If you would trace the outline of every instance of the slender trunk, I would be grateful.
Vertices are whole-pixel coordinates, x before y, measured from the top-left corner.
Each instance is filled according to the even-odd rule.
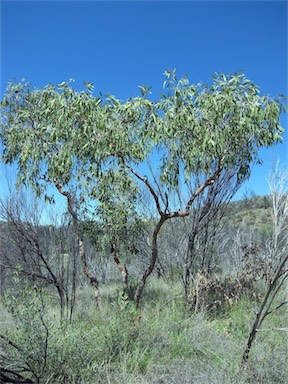
[[[158,257],[158,243],[157,245],[159,231],[164,223],[169,217],[165,216],[167,215],[162,215],[160,219],[156,225],[153,232],[152,239],[152,248],[150,262],[148,267],[144,272],[139,283],[134,297],[134,301],[136,308],[139,308],[140,302],[142,295],[143,290],[146,284],[146,282],[149,277],[153,271]]]
[[[116,264],[116,265],[120,272],[122,276],[123,292],[126,293],[128,292],[128,282],[129,274],[126,265],[121,263],[121,262],[117,255],[117,250],[116,245],[115,243],[111,243],[111,250],[110,248],[111,254],[112,256]]]
[[[84,245],[82,238],[78,235],[79,252],[80,258],[82,262],[83,267],[83,271],[85,275],[88,279],[91,286],[93,290],[95,300],[98,307],[100,306],[99,286],[99,283],[97,279],[90,270],[87,263],[86,255]]]
[[[270,284],[261,303],[260,307],[256,314],[250,333],[249,332],[247,343],[244,352],[242,356],[241,364],[243,365],[249,358],[250,351],[258,330],[266,316],[270,313],[269,310],[274,299],[276,294],[282,285],[286,277],[284,277],[280,283],[279,280],[281,277],[283,268],[288,260],[288,254],[282,260],[279,265]],[[268,306],[266,305],[269,300]],[[277,285],[279,286],[276,288]]]
[[[61,287],[63,286],[57,285],[56,287],[60,300],[60,318],[62,322],[64,315],[65,299],[64,301],[65,292],[63,288]]]
[[[184,293],[186,301],[188,302],[189,295],[190,293],[191,273],[192,268],[194,260],[195,242],[196,233],[194,230],[193,233],[189,235],[188,247],[186,257],[185,267],[184,274]]]
[[[169,205],[168,194],[166,193],[164,198],[160,190],[160,195],[165,205],[165,209],[162,210],[158,195],[156,191],[152,185],[147,178],[142,176],[135,171],[130,165],[126,163],[126,159],[122,153],[118,152],[116,154],[123,164],[136,178],[144,183],[153,197],[157,210],[160,216],[160,218],[153,232],[152,241],[152,250],[151,254],[150,263],[148,267],[143,274],[138,286],[134,297],[134,301],[136,308],[139,308],[140,301],[142,294],[144,288],[147,280],[153,271],[158,257],[158,248],[157,244],[158,234],[162,226],[166,220],[178,217],[185,217],[189,215],[192,206],[197,196],[201,194],[207,187],[215,182],[219,177],[222,171],[223,167],[222,163],[224,159],[219,157],[216,171],[204,183],[200,185],[197,189],[191,196],[186,205],[185,209],[182,211],[180,210],[168,213],[169,211]]]
[[[256,315],[251,331],[249,333],[247,343],[244,352],[242,356],[241,364],[245,363],[248,360],[252,344],[256,336],[257,331],[259,324],[262,311],[264,307],[264,305],[262,309],[260,308]]]
[[[77,271],[75,254],[73,252],[73,259],[72,282],[70,298],[70,309],[69,318],[69,322],[72,323],[72,319],[74,308],[76,301],[76,277]]]

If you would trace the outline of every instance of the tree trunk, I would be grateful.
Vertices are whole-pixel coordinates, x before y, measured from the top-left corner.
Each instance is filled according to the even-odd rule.
[[[99,283],[97,279],[92,273],[89,268],[87,263],[85,250],[84,245],[82,238],[78,235],[79,252],[80,258],[82,262],[83,267],[83,271],[86,277],[87,277],[92,288],[94,293],[94,297],[96,302],[96,304],[99,308],[100,304],[99,287]]]
[[[252,328],[249,334],[245,350],[243,354],[241,364],[245,363],[248,360],[252,344],[255,338],[260,320],[261,312],[259,312],[261,311],[257,312],[256,317],[253,324]]]
[[[288,260],[288,254],[282,260],[279,265],[269,286],[262,301],[259,309],[256,314],[256,316],[253,323],[252,328],[249,334],[246,346],[244,352],[242,356],[241,364],[244,364],[248,359],[252,344],[257,334],[257,330],[261,325],[266,316],[272,312],[269,312],[271,305],[274,300],[275,296],[283,284],[287,276],[285,273],[283,277],[283,268]],[[279,283],[279,281],[282,276],[283,278]]]
[[[136,308],[139,308],[140,302],[142,295],[143,290],[146,284],[146,282],[149,277],[153,271],[158,257],[158,243],[157,245],[158,235],[160,230],[165,221],[168,220],[169,217],[163,214],[154,229],[152,239],[152,248],[150,262],[148,267],[144,272],[139,283],[134,297],[134,301]]]
[[[118,258],[117,253],[116,245],[115,243],[111,243],[111,250],[110,248],[111,254],[112,256],[116,264],[116,265],[120,272],[122,276],[123,292],[126,293],[128,292],[128,282],[129,274],[126,265],[121,263],[120,259]]]
[[[188,247],[186,257],[185,267],[184,274],[184,293],[186,301],[188,302],[188,300],[190,292],[190,288],[191,276],[190,278],[193,263],[194,261],[195,241],[196,233],[194,230],[193,233],[189,235]]]

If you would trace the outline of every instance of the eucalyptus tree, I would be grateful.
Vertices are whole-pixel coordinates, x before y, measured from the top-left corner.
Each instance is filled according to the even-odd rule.
[[[95,116],[103,112],[98,107],[101,99],[92,97],[89,86],[83,92],[77,92],[73,90],[69,83],[64,82],[56,87],[48,85],[42,90],[35,89],[28,83],[21,82],[16,84],[10,83],[7,88],[7,92],[2,102],[1,136],[3,148],[3,159],[6,164],[16,162],[18,168],[17,181],[18,186],[25,184],[29,185],[37,196],[45,196],[45,200],[54,201],[53,192],[49,187],[54,186],[58,192],[67,199],[67,207],[76,230],[76,234],[84,273],[88,278],[94,290],[96,300],[98,301],[98,280],[90,271],[86,258],[82,234],[80,229],[77,208],[77,200],[85,198],[83,184],[89,180],[87,175],[94,172],[94,164],[87,164],[85,158],[81,157],[80,147],[84,138],[89,139],[89,128],[95,121]],[[90,186],[94,185],[93,179],[88,181]]]
[[[67,198],[68,208],[75,225],[79,229],[78,209],[87,202],[94,202],[91,208],[101,208],[111,222],[123,209],[118,210],[120,201],[126,215],[130,211],[137,215],[137,201],[141,184],[148,190],[153,200],[157,217],[151,236],[151,256],[147,267],[143,272],[134,296],[135,303],[138,307],[147,280],[153,271],[158,257],[158,238],[160,230],[165,222],[174,218],[184,218],[189,216],[199,196],[225,174],[232,171],[238,181],[244,180],[250,172],[251,163],[258,160],[259,147],[269,146],[281,140],[282,128],[279,121],[281,102],[259,94],[259,88],[242,74],[228,76],[215,74],[212,85],[200,84],[190,85],[187,78],[177,79],[175,71],[165,73],[164,94],[156,101],[151,101],[149,88],[141,86],[141,95],[122,102],[113,96],[103,99],[93,97],[91,83],[81,92],[77,92],[66,82],[56,87],[49,85],[42,90],[32,89],[30,84],[9,84],[7,92],[2,102],[1,137],[3,148],[3,160],[7,163],[17,162],[18,168],[18,183],[28,183],[39,194],[45,194],[49,183],[54,185],[59,192]],[[187,187],[195,180],[200,180],[192,192],[188,187],[183,193],[184,199],[178,207],[172,201],[177,190]],[[97,292],[97,281],[89,272],[81,240],[80,247],[85,272]],[[143,167],[149,158],[155,159],[150,168]]]
[[[77,92],[71,85],[72,81],[60,83],[58,86],[48,85],[42,90],[36,89],[28,82],[12,83],[8,84],[7,92],[2,101],[1,138],[3,149],[2,159],[6,163],[16,163],[18,168],[17,185],[29,185],[37,196],[44,196],[46,201],[53,202],[55,198],[52,187],[67,199],[67,208],[75,228],[83,270],[94,290],[95,300],[99,300],[99,284],[98,280],[89,267],[84,245],[83,223],[81,221],[83,214],[92,210],[92,214],[85,215],[90,219],[101,216],[102,223],[106,223],[106,229],[113,223],[113,229],[109,237],[105,237],[110,241],[111,252],[118,267],[121,271],[126,285],[125,266],[120,261],[117,255],[115,242],[121,234],[120,222],[123,226],[129,216],[133,207],[133,197],[137,189],[131,183],[131,178],[127,178],[127,171],[117,168],[111,159],[111,150],[117,137],[109,118],[110,114],[109,103],[100,106],[102,100],[92,95],[93,85],[87,82],[83,91]],[[125,201],[125,211],[123,214],[123,205]]]
[[[222,177],[230,173],[235,176],[238,184],[250,174],[251,163],[259,161],[258,152],[260,147],[269,146],[281,140],[283,129],[280,124],[281,102],[259,94],[259,88],[242,74],[228,76],[215,74],[212,85],[190,85],[187,78],[177,79],[175,71],[165,72],[166,80],[164,84],[165,93],[156,103],[149,100],[149,89],[141,87],[142,97],[130,99],[123,103],[114,98],[111,107],[114,111],[114,126],[118,126],[124,137],[118,148],[114,146],[114,156],[118,157],[119,161],[139,182],[144,184],[152,196],[158,216],[152,235],[150,261],[139,282],[134,299],[136,306],[139,306],[142,292],[148,278],[153,271],[158,257],[158,236],[161,228],[165,222],[174,218],[188,217],[199,196]],[[193,191],[186,191],[186,200],[177,206],[171,204],[171,197],[179,188],[190,184],[195,179],[200,181]],[[158,152],[159,160],[154,167],[155,172],[150,172],[150,178],[140,173],[138,166],[144,159]],[[154,176],[158,170],[160,174],[158,182]]]

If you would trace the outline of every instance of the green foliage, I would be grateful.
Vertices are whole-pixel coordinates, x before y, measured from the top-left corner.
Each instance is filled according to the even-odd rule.
[[[1,103],[3,115],[1,122],[1,134],[4,152],[3,156],[6,163],[17,162],[19,171],[18,178],[19,185],[27,181],[39,194],[43,186],[40,182],[42,175],[51,180],[57,179],[64,185],[70,181],[72,176],[79,177],[74,155],[76,148],[79,154],[82,138],[88,138],[90,127],[94,124],[101,100],[93,97],[88,91],[77,92],[73,90],[69,83],[64,82],[56,86],[48,85],[42,90],[35,89],[28,83],[9,84],[4,98]],[[77,161],[81,163],[82,159],[80,155]]]
[[[252,160],[257,160],[258,147],[268,146],[280,140],[283,131],[279,123],[279,104],[268,97],[259,95],[259,88],[242,74],[228,76],[215,74],[213,84],[209,86],[204,84],[190,85],[187,78],[178,80],[174,71],[166,73],[166,87],[169,93],[157,103],[157,107],[163,116],[161,123],[162,144],[166,149],[163,159],[162,167],[165,182],[177,180],[182,164],[186,178],[190,177],[191,173],[202,171],[206,174],[210,174],[216,159],[221,160],[225,168],[235,169],[239,178],[245,178],[249,171],[249,165]]]
[[[175,71],[165,72],[164,94],[155,102],[150,101],[148,97],[150,89],[141,86],[142,95],[120,102],[115,96],[110,96],[103,100],[92,95],[93,86],[87,82],[85,91],[78,92],[72,88],[71,82],[64,82],[56,86],[48,85],[41,90],[35,89],[28,83],[9,84],[1,105],[2,118],[0,135],[3,146],[3,160],[7,163],[17,162],[19,170],[18,179],[19,183],[28,182],[39,194],[44,187],[40,179],[52,181],[56,178],[63,185],[73,183],[89,192],[89,197],[107,196],[107,191],[97,191],[97,196],[93,195],[99,178],[105,183],[116,186],[124,193],[134,180],[123,171],[123,161],[131,166],[143,162],[154,150],[159,150],[162,156],[158,165],[161,170],[163,184],[172,188],[178,185],[180,174],[183,169],[186,180],[199,171],[209,175],[219,160],[224,168],[234,168],[239,178],[245,178],[249,172],[251,160],[257,160],[258,149],[263,146],[269,146],[280,140],[283,131],[279,119],[281,100],[273,100],[266,96],[260,96],[258,87],[242,74],[237,74],[228,76],[215,74],[212,85],[190,85],[187,78],[177,79]]]

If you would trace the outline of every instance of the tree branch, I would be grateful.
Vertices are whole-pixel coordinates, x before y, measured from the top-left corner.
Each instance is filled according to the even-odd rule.
[[[145,178],[137,173],[131,166],[127,164],[123,155],[124,154],[118,153],[117,152],[117,157],[120,158],[123,164],[127,169],[131,171],[132,174],[134,174],[134,176],[143,182],[148,188],[154,199],[157,209],[157,210],[161,217],[165,216],[165,214],[162,210],[160,204],[159,199],[154,189],[149,181]]]
[[[203,192],[205,188],[214,183],[219,177],[223,168],[222,161],[223,163],[223,159],[219,159],[217,169],[211,177],[209,178],[201,185],[198,188],[191,197],[187,203],[185,209],[182,211],[176,211],[169,214],[168,213],[168,218],[179,217],[184,217],[189,215],[191,207],[196,198]]]

